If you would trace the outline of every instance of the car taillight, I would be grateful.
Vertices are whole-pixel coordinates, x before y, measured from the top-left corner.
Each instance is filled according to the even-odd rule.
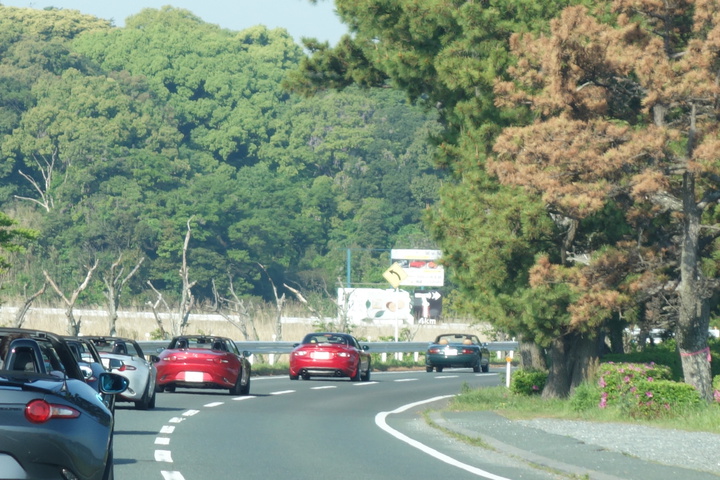
[[[214,363],[221,364],[229,363],[229,361],[227,359],[218,357],[214,359]]]
[[[350,357],[350,354],[347,352],[339,352],[335,354],[338,355],[336,356],[345,358]]]
[[[121,372],[126,371],[132,371],[137,370],[137,368],[131,365],[124,364],[117,370]]]
[[[293,352],[293,355],[298,356],[304,356],[308,354],[308,352],[302,350],[300,351]]]
[[[38,424],[46,422],[51,419],[65,419],[76,418],[80,416],[80,412],[71,407],[63,405],[51,404],[39,398],[28,403],[25,408],[25,416],[30,422]]]
[[[440,349],[436,347],[434,347],[429,349],[429,353],[433,354],[437,354],[440,353]]]
[[[463,354],[472,354],[475,352],[472,349],[464,348],[462,351]]]

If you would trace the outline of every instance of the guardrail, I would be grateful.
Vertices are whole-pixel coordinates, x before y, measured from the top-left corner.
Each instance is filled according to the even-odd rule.
[[[272,341],[236,341],[235,343],[240,351],[247,351],[253,354],[273,355],[284,354],[289,354],[298,342]],[[368,352],[384,354],[393,353],[407,353],[414,354],[426,352],[428,346],[430,342],[360,342],[360,344],[369,346]],[[504,342],[488,342],[485,346],[489,351],[502,352],[514,352],[518,347],[518,342],[508,341]],[[138,342],[145,352],[151,354],[158,352],[158,349],[167,348],[168,341],[141,341]],[[274,363],[272,356],[270,363]]]

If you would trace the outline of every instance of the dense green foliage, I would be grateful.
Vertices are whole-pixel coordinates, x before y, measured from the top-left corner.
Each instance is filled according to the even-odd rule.
[[[352,282],[386,286],[381,274],[388,264],[388,248],[432,247],[422,223],[422,212],[437,200],[441,178],[424,139],[438,129],[432,116],[409,104],[404,95],[392,89],[332,91],[313,98],[301,98],[281,87],[287,76],[299,66],[305,55],[285,30],[255,27],[238,33],[206,23],[184,9],[147,9],[128,19],[123,29],[75,11],[22,9],[0,6],[0,210],[38,232],[37,240],[20,256],[11,257],[13,267],[7,274],[4,297],[22,294],[25,284],[37,289],[43,282],[43,269],[64,289],[74,289],[97,259],[99,280],[119,257],[128,270],[144,257],[139,273],[131,279],[124,302],[146,303],[148,280],[172,305],[179,296],[183,241],[190,218],[191,238],[187,253],[189,276],[197,302],[212,301],[212,282],[223,296],[232,282],[235,293],[273,299],[271,285],[260,264],[276,284],[290,283],[304,290],[331,291],[338,277],[344,277],[346,249],[353,248]],[[81,303],[102,303],[104,285],[94,280],[82,296]]]

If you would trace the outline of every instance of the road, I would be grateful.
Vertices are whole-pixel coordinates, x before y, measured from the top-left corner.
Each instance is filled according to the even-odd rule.
[[[318,479],[340,478],[347,479],[395,480],[401,477],[423,479],[438,478],[498,480],[504,478],[540,479],[555,478],[542,471],[520,471],[517,465],[499,462],[487,451],[453,439],[428,425],[421,415],[424,410],[441,407],[449,397],[460,392],[464,383],[473,387],[497,385],[499,380],[496,373],[476,374],[464,368],[440,373],[413,372],[387,373],[373,372],[370,382],[351,382],[346,379],[318,379],[290,381],[288,377],[253,377],[249,396],[231,396],[226,391],[178,389],[176,393],[159,393],[156,409],[147,411],[134,410],[129,404],[118,404],[116,415],[115,444],[115,480],[153,480]]]

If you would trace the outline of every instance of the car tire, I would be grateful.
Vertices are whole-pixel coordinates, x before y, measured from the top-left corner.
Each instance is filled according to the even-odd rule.
[[[478,373],[481,371],[481,367],[478,363],[478,365],[473,366],[473,372]]]
[[[308,374],[302,374],[302,379],[305,380],[310,380],[311,376]]]
[[[484,366],[483,364],[481,368],[483,373],[488,373],[489,371],[489,364],[485,364]]]
[[[433,372],[433,367],[431,366],[426,366],[426,372],[430,373]]]
[[[232,388],[229,389],[229,394],[232,395],[241,395],[241,390],[242,374],[243,372],[241,371],[238,376],[235,383]]]
[[[442,372],[444,367],[440,366],[438,366],[436,367],[435,368],[438,373],[441,373]]]
[[[250,391],[250,385],[251,381],[250,372],[248,372],[246,384],[245,385],[241,385],[240,390],[240,395],[249,395]]]
[[[169,393],[173,393],[177,390],[176,389],[175,385],[167,385],[163,387],[162,387],[164,391]]]
[[[351,381],[353,382],[357,382],[361,380],[361,371],[360,367],[361,367],[360,363],[358,363],[357,368],[355,371],[355,372],[350,378]]]
[[[155,391],[154,387],[151,389],[149,384],[146,388],[144,393],[139,402],[135,402],[135,409],[140,410],[147,410],[151,408],[151,402],[154,407],[154,401]],[[152,390],[152,393],[149,391]]]
[[[151,388],[152,392],[150,399],[148,403],[148,408],[150,409],[154,409],[156,405],[156,392],[155,388]]]
[[[371,368],[370,362],[369,364],[368,362],[368,367],[366,371],[360,375],[360,379],[362,382],[366,382],[370,380]]]
[[[289,374],[290,381],[291,380],[297,380],[299,379],[299,375],[297,375]]]

